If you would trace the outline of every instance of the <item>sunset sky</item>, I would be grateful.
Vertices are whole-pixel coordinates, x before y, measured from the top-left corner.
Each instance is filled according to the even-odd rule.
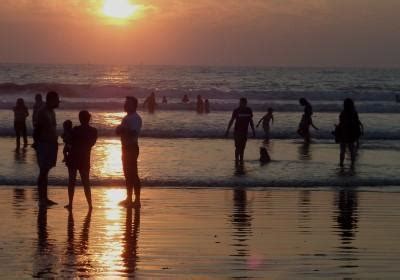
[[[400,8],[399,0],[187,0],[131,0],[132,13],[125,19],[108,16],[104,8],[105,0],[0,0],[0,62],[49,63],[148,64],[195,65],[254,65],[279,66],[400,66],[400,19],[398,15]],[[124,11],[129,13],[129,9],[125,7]]]

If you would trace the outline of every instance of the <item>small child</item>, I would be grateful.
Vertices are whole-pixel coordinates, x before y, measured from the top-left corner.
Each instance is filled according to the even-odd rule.
[[[273,114],[273,110],[272,108],[268,108],[268,112],[260,119],[256,127],[260,127],[259,126],[262,121],[263,128],[265,133],[265,139],[268,140],[269,140],[270,136],[269,134],[270,130],[270,121],[272,126],[274,119]]]
[[[63,152],[64,157],[62,162],[66,162],[64,163],[68,164],[68,157],[71,150],[72,132],[72,121],[70,120],[65,120],[63,124],[63,133],[61,137],[62,137],[64,143],[64,147]]]

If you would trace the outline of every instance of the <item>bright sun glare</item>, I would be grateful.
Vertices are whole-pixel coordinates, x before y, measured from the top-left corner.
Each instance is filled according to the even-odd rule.
[[[103,7],[103,11],[104,15],[114,18],[121,19],[126,19],[134,15],[135,13],[138,9],[138,5],[133,4],[128,0],[105,0],[104,3]]]

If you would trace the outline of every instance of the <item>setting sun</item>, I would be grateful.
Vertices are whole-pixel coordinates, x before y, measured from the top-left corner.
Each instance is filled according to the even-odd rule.
[[[126,19],[134,15],[135,13],[138,9],[138,5],[133,4],[128,0],[105,0],[104,3],[102,11],[106,16],[119,19]]]

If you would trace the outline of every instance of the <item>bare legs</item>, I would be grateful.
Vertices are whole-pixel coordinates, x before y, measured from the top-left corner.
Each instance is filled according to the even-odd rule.
[[[41,168],[39,174],[37,182],[39,198],[39,205],[42,206],[49,206],[57,204],[57,203],[48,199],[48,191],[47,193],[48,185],[48,174],[50,169],[47,169]]]
[[[76,180],[78,169],[74,168],[68,168],[69,175],[68,192],[69,203],[64,207],[70,210],[72,209],[74,194],[75,190]],[[92,209],[92,205],[91,192],[89,177],[89,169],[84,168],[86,169],[79,169],[79,171],[82,182],[84,189],[86,199],[89,209]]]
[[[344,164],[344,163],[346,148],[347,145],[348,147],[350,152],[351,160],[351,165],[353,168],[355,161],[355,147],[354,143],[340,143],[340,162],[339,164],[342,168]]]
[[[141,207],[140,199],[141,189],[141,184],[140,179],[138,175],[138,170],[137,161],[139,154],[139,146],[131,146],[123,148],[122,153],[122,157],[123,167],[126,185],[127,191],[127,196],[126,200],[120,202],[120,205],[127,207]],[[133,192],[135,195],[135,200],[132,202]]]

